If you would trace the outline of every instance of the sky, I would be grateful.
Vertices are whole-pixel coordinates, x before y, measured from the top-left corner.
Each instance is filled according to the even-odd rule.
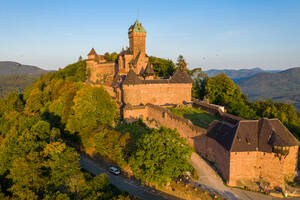
[[[77,61],[79,56],[85,58],[93,46],[98,54],[115,51],[119,53],[122,48],[129,45],[127,30],[138,19],[143,25],[147,32],[146,45],[146,51],[148,55],[171,59],[175,62],[179,54],[183,55],[188,63],[189,68],[200,67],[204,69],[235,69],[259,67],[265,69],[285,69],[293,67],[300,67],[300,0],[292,0],[185,0],[179,1],[173,0],[123,1],[76,0],[0,0],[0,61],[13,61],[38,66],[45,69],[55,70]]]

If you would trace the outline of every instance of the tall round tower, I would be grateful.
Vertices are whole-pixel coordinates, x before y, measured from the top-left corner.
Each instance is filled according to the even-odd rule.
[[[141,24],[137,19],[134,24],[131,26],[130,27],[128,31],[129,43],[129,47],[135,58],[140,52],[141,55],[139,56],[144,56],[145,54],[145,47],[146,31]]]

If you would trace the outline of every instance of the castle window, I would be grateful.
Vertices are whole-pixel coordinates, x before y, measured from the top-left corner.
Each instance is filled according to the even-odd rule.
[[[273,150],[272,151],[277,154],[286,155],[288,155],[289,151],[289,147],[285,146],[284,147],[280,146],[273,146]]]

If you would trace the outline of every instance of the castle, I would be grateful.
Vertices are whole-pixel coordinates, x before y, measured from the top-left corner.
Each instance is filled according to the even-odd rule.
[[[146,32],[141,23],[137,21],[128,29],[129,44],[129,48],[122,50],[118,56],[116,61],[107,61],[103,55],[98,55],[94,49],[91,50],[86,61],[88,77],[86,83],[95,86],[103,86],[109,93],[119,103],[124,119],[135,119],[142,118],[145,123],[151,127],[156,127],[162,125],[172,129],[176,128],[182,137],[186,138],[190,146],[194,148],[197,153],[214,163],[216,167],[228,185],[243,185],[243,181],[264,180],[270,182],[274,186],[281,186],[286,178],[293,178],[296,174],[299,142],[297,140],[278,119],[245,120],[229,114],[225,111],[224,107],[211,104],[204,101],[192,100],[191,96],[192,80],[186,72],[178,69],[169,79],[157,78],[146,54]],[[162,106],[170,106],[184,103],[185,102],[192,102],[194,107],[220,116],[221,120],[212,122],[207,130],[194,125],[188,120],[175,116]]]
[[[150,103],[157,105],[163,105],[180,104],[191,101],[191,96],[192,80],[188,74],[181,70],[177,70],[173,75],[173,76],[167,79],[156,77],[154,71],[146,53],[146,31],[140,22],[136,21],[133,25],[129,27],[128,33],[129,43],[129,48],[122,50],[118,56],[117,61],[107,61],[103,55],[98,55],[93,48],[88,55],[86,62],[88,77],[87,83],[93,85],[101,85],[105,87],[112,97],[114,97],[122,106],[136,106],[143,105]]]

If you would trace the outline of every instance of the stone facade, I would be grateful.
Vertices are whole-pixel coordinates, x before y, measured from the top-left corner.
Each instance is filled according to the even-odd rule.
[[[241,185],[244,180],[258,180],[262,179],[268,182],[273,186],[282,186],[285,179],[291,179],[296,176],[296,172],[298,152],[298,146],[293,146],[289,148],[289,154],[286,156],[281,156],[275,153],[257,152],[230,152],[230,177],[228,180],[228,185]]]
[[[129,105],[136,106],[151,103],[156,105],[179,104],[191,101],[191,95],[192,81],[186,72],[178,70],[170,79],[161,79],[155,76],[154,72],[146,54],[146,31],[140,22],[136,21],[134,25],[130,26],[128,32],[129,44],[129,48],[121,51],[116,61],[107,61],[103,55],[98,55],[94,49],[91,50],[86,61],[88,77],[86,83],[97,86],[101,85],[105,87],[112,97],[116,98],[119,103],[124,106]]]
[[[181,104],[185,101],[191,100],[191,84],[176,84],[162,83],[154,84],[150,83],[148,84],[127,85],[123,85],[124,95],[124,103],[126,104],[137,105],[150,103],[158,105],[175,104]]]
[[[262,181],[269,183],[272,187],[276,186],[280,187],[284,185],[286,179],[291,179],[295,177],[297,173],[298,151],[299,142],[284,126],[278,119],[263,119],[259,120],[241,120],[237,123],[233,124],[228,124],[228,122],[221,121],[216,121],[211,124],[206,135],[208,138],[206,146],[206,150],[200,147],[198,152],[209,160],[214,162],[217,168],[221,173],[228,185],[236,186],[237,185],[241,186],[244,185],[245,181],[258,182]]]
[[[298,147],[299,143],[286,128],[282,125],[280,121],[276,119],[248,120],[229,120],[230,116],[226,116],[228,121],[234,122],[233,124],[223,121],[214,121],[207,130],[194,125],[188,120],[174,115],[168,109],[152,104],[147,104],[144,106],[129,106],[124,108],[124,118],[130,121],[133,121],[139,118],[143,120],[148,126],[154,128],[162,125],[168,128],[177,129],[181,137],[186,138],[189,145],[195,149],[195,151],[203,157],[212,162],[227,184],[233,186],[241,186],[246,185],[247,180],[255,183],[262,181],[269,183],[271,187],[279,186],[283,187],[285,179],[292,179],[296,174],[298,158]],[[282,144],[285,151],[279,152],[274,150],[274,146]],[[281,143],[273,137],[275,135],[280,136]],[[220,134],[216,135],[216,126]],[[225,127],[219,125],[225,123]]]

